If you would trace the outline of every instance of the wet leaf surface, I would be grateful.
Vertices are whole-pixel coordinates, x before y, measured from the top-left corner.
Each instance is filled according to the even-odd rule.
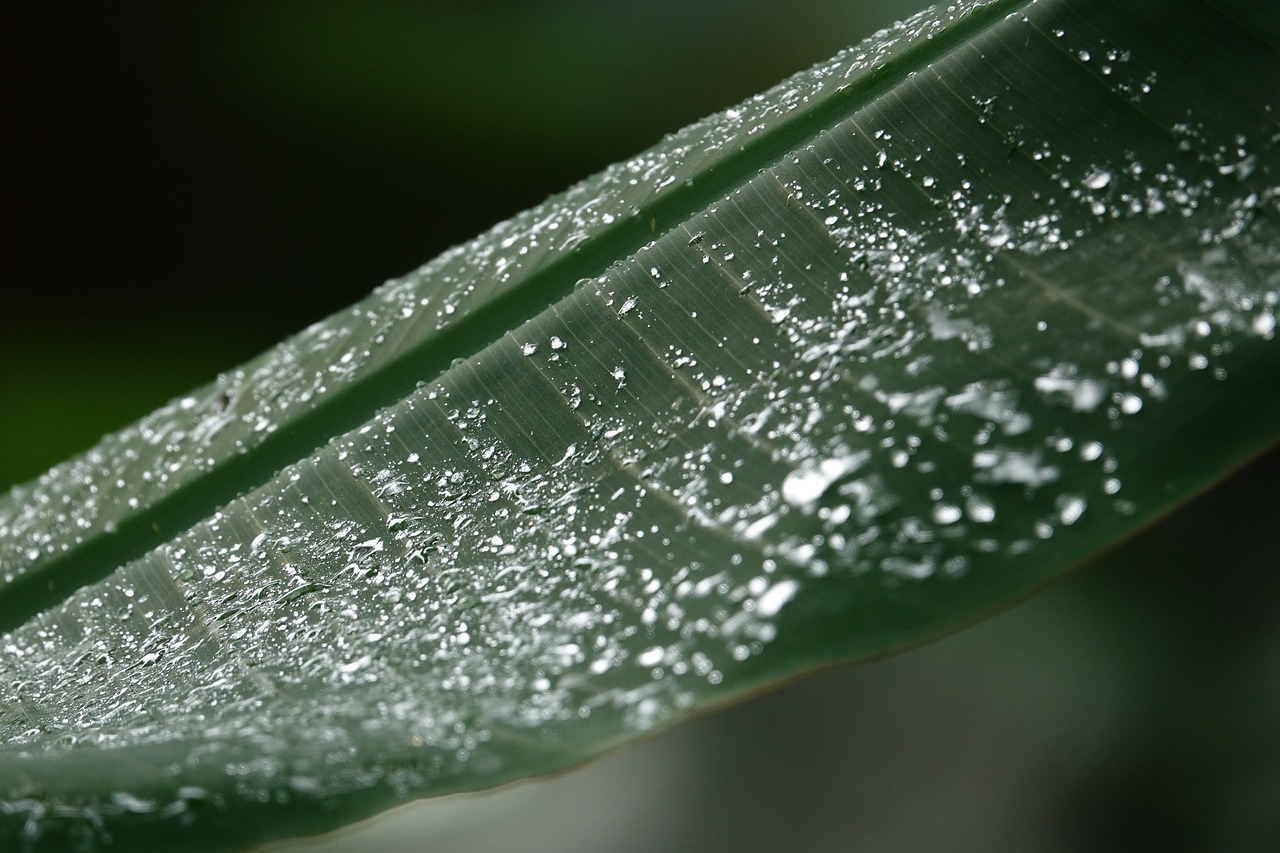
[[[1264,447],[1277,433],[1275,314],[1280,295],[1276,157],[1280,22],[1265,3],[996,1],[921,14],[735,108],[707,119],[450,252],[9,494],[0,506],[0,618],[4,631],[0,830],[22,849],[140,845],[213,850],[336,826],[406,799],[481,788],[575,764],[647,731],[820,665],[914,644],[1015,600],[1167,510]]]

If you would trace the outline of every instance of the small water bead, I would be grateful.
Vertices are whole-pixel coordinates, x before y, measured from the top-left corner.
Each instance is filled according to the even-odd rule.
[[[932,509],[932,517],[935,522],[942,525],[949,525],[958,522],[963,516],[962,510],[958,506],[948,503],[937,503]]]
[[[1108,171],[1104,169],[1097,169],[1089,174],[1084,181],[1084,185],[1091,190],[1101,190],[1109,186],[1112,180],[1112,174]]]
[[[1008,435],[1018,435],[1028,431],[1032,424],[1030,416],[1018,410],[1016,406],[1016,395],[998,383],[988,382],[975,382],[968,385],[959,393],[946,398],[945,403],[952,410],[984,418],[1000,426],[1003,432]]]
[[[888,573],[916,580],[923,580],[933,575],[935,568],[935,561],[930,558],[915,560],[895,556],[884,558],[880,564],[881,569]]]
[[[857,470],[871,457],[866,451],[847,455],[823,459],[816,462],[810,460],[790,473],[783,482],[781,489],[782,497],[788,504],[807,511],[811,510],[831,485],[839,479]]]
[[[771,617],[777,614],[787,602],[791,600],[799,590],[799,583],[792,579],[783,579],[774,584],[758,598],[755,610],[756,614],[763,617]]]
[[[996,509],[995,504],[983,497],[974,494],[967,497],[965,501],[965,511],[970,520],[979,523],[992,523],[996,517]]]
[[[637,656],[636,660],[639,665],[646,667],[656,666],[664,659],[665,651],[661,646],[656,646],[645,650]]]
[[[1106,399],[1106,386],[1103,382],[1090,378],[1077,376],[1074,365],[1059,364],[1047,373],[1037,377],[1034,381],[1034,386],[1046,402],[1067,406],[1077,412],[1092,412]]]
[[[1036,450],[1028,451],[997,447],[976,451],[973,456],[973,466],[977,470],[979,478],[985,482],[1019,484],[1035,487],[1057,480],[1060,474],[1055,467],[1042,464],[1040,452]]]
[[[1119,396],[1118,402],[1121,412],[1127,415],[1137,414],[1143,407],[1143,402],[1142,398],[1136,395],[1127,393]]]
[[[1064,494],[1059,496],[1054,503],[1058,512],[1059,520],[1063,525],[1072,525],[1081,518],[1087,507],[1087,502],[1084,498],[1077,495]]]

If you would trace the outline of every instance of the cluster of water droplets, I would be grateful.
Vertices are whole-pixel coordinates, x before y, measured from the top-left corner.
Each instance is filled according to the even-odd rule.
[[[0,504],[0,567],[9,581],[292,425],[345,389],[432,358],[432,341],[451,351],[472,312],[579,270],[573,258],[630,227],[642,236],[633,253],[604,270],[592,269],[551,305],[459,362],[444,365],[354,429],[4,639],[4,677],[14,701],[0,717],[8,760],[77,747],[152,749],[171,758],[161,771],[174,780],[230,778],[230,793],[179,786],[176,799],[125,794],[92,810],[180,814],[211,798],[324,797],[381,786],[403,795],[554,766],[556,748],[573,757],[664,722],[720,692],[801,611],[813,577],[924,594],[998,570],[1094,517],[1137,512],[1123,484],[1130,425],[1147,423],[1189,373],[1224,379],[1234,347],[1272,339],[1280,284],[1276,249],[1252,237],[1255,220],[1276,210],[1277,189],[1259,184],[1259,140],[1210,132],[1191,114],[1167,120],[1166,148],[1129,152],[1088,135],[1028,131],[1018,94],[999,73],[946,102],[940,128],[921,117],[918,86],[944,90],[945,70],[929,68],[830,125],[680,223],[658,221],[668,200],[810,105],[945,30],[963,10],[913,20],[514,219],[123,432]],[[1056,44],[1070,72],[1097,76],[1101,93],[1161,116],[1159,58],[1028,19],[1030,36]],[[1116,238],[1132,256],[1082,282],[1070,266],[1113,258]],[[1007,35],[986,46],[1009,69],[1020,55]],[[1183,223],[1190,242],[1154,242],[1166,220]],[[16,804],[39,823],[47,804],[35,793]]]

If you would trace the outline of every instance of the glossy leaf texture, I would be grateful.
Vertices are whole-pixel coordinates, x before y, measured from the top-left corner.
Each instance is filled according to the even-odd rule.
[[[477,789],[570,766],[655,728],[816,667],[915,644],[1020,598],[1243,462],[1280,433],[1275,326],[1280,284],[1276,92],[1280,92],[1280,15],[1266,2],[995,0],[927,11],[743,104],[695,125],[439,258],[8,495],[0,506],[0,685],[0,836],[7,849],[221,849],[338,826],[407,799]]]

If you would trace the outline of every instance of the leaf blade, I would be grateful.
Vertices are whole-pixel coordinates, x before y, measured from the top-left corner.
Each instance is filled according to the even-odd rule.
[[[1187,94],[1209,92],[1176,48],[1194,31],[1162,32],[1163,9],[1133,2],[1093,27],[1073,3],[992,4],[970,34],[911,54],[922,65],[887,82],[863,65],[875,96],[813,135],[724,193],[591,279],[577,280],[521,324],[493,309],[491,342],[326,445],[9,635],[32,659],[12,667],[24,703],[7,717],[6,791],[33,791],[66,809],[108,782],[83,780],[120,754],[119,737],[138,762],[126,804],[90,800],[121,835],[152,832],[174,764],[205,793],[181,802],[215,804],[196,823],[228,834],[205,840],[219,845],[263,829],[242,818],[264,792],[287,791],[291,803],[271,806],[273,832],[340,821],[414,792],[466,789],[578,761],[631,735],[806,667],[909,643],[1025,591],[1119,535],[1273,438],[1278,404],[1222,425],[1222,411],[1244,413],[1274,367],[1274,145],[1233,141],[1275,131],[1264,100],[1239,92],[1224,128],[1180,124]],[[1164,447],[1178,448],[1189,430],[1211,439],[1202,458],[1165,473]],[[1149,500],[1126,510],[1117,468],[1142,471]],[[254,426],[215,412],[189,428],[217,432]],[[345,338],[310,355],[325,370],[344,363]],[[63,682],[89,682],[85,711],[71,712]],[[66,740],[78,713],[93,720],[87,746]],[[488,236],[489,246],[538,221],[534,214]],[[384,290],[410,307],[420,296],[413,282]],[[1110,40],[1134,55],[1101,72]],[[106,643],[106,670],[86,663],[87,649]],[[1164,399],[1200,398],[1198,407],[1169,408]],[[1098,51],[1063,46],[1058,29]],[[496,259],[488,287],[500,288],[503,262]],[[1177,431],[1142,415],[1157,407]],[[35,723],[56,733],[48,738],[20,731]],[[319,720],[304,709],[321,696]]]

